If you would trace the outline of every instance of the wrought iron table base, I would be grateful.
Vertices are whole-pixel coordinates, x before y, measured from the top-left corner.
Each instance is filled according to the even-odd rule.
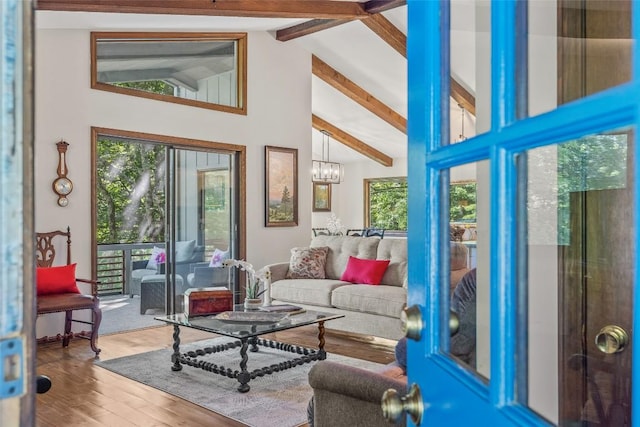
[[[171,357],[173,371],[181,371],[183,365],[186,365],[231,378],[236,378],[240,384],[237,390],[242,393],[250,391],[249,381],[253,379],[315,361],[326,359],[326,354],[324,347],[324,322],[319,322],[318,327],[318,336],[319,344],[318,349],[312,349],[260,338],[255,336],[244,338],[236,341],[195,350],[184,353],[180,353],[180,332],[179,325],[174,324],[173,343],[173,353]],[[256,369],[251,372],[247,371],[248,349],[252,352],[259,352],[259,346],[266,347],[300,355],[299,357],[261,368]],[[240,370],[233,370],[217,364],[196,359],[200,356],[231,350],[240,346]]]

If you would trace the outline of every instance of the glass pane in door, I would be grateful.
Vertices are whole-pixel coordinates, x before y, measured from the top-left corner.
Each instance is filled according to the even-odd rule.
[[[452,0],[446,4],[450,6],[450,43],[449,58],[450,78],[449,82],[450,92],[448,114],[443,114],[443,118],[448,118],[449,122],[444,128],[450,130],[450,138],[444,144],[462,142],[471,137],[489,131],[491,124],[491,115],[490,86],[491,70],[490,21],[491,3],[487,1]]]
[[[237,187],[234,169],[235,161],[235,154],[180,149],[175,151],[175,198],[170,198],[170,203],[174,203],[174,224],[170,225],[175,242],[176,302],[176,311],[182,311],[185,291],[191,288],[225,287],[235,292],[234,280],[230,285],[229,269],[223,267],[223,260],[235,258],[236,247],[234,238],[236,227],[236,202],[233,190]]]
[[[629,81],[631,76],[631,52],[633,40],[631,36],[631,0],[606,1],[594,0],[577,1],[573,0],[560,0],[556,2],[546,1],[529,1],[526,13],[528,29],[526,44],[528,52],[527,65],[519,64],[527,78],[528,85],[527,89],[529,116],[537,115],[554,109],[558,106],[602,91]]]
[[[489,347],[490,339],[489,316],[489,264],[490,260],[487,256],[489,245],[488,237],[489,215],[489,173],[487,160],[454,167],[448,170],[449,180],[449,274],[444,294],[453,316],[457,319],[457,328],[450,331],[449,342],[449,352],[461,364],[484,378],[489,378],[490,358]],[[448,324],[447,318],[443,324]],[[442,312],[449,313],[449,309]]]
[[[526,188],[526,212],[520,219],[526,223],[526,283],[521,283],[518,291],[524,293],[526,303],[518,308],[518,320],[527,325],[528,361],[527,391],[519,397],[521,401],[551,421],[562,426],[586,425],[611,426],[630,425],[631,332],[635,247],[633,224],[634,213],[633,162],[634,132],[629,129],[619,129],[528,151],[523,169],[521,188]]]

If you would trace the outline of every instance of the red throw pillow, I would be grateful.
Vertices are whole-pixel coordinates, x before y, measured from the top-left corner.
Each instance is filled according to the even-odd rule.
[[[379,285],[386,270],[391,260],[381,260],[361,259],[356,257],[350,256],[346,268],[341,277],[341,280],[361,284]]]
[[[51,267],[38,267],[36,270],[37,295],[45,295],[67,293],[80,293],[76,283],[76,263],[70,265]]]

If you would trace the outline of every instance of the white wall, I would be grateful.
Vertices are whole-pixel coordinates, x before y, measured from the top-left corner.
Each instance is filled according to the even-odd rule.
[[[90,89],[90,32],[86,30],[41,30],[36,31],[35,77],[35,114],[36,118],[35,153],[35,231],[47,231],[71,226],[73,241],[73,261],[78,263],[78,276],[90,277],[91,210],[90,201],[91,189],[90,128],[94,126],[243,145],[247,148],[247,260],[257,266],[289,259],[289,248],[308,244],[311,225],[311,187],[304,172],[299,175],[299,226],[264,228],[264,145],[298,148],[299,171],[308,171],[311,165],[311,136],[311,55],[293,44],[280,43],[267,33],[250,33],[248,39],[248,95],[246,116],[221,112]],[[68,208],[58,207],[50,184],[56,176],[57,160],[56,142],[63,138],[70,144],[67,155],[68,176],[75,183]],[[45,328],[45,318],[39,319],[37,336],[59,333],[62,328],[62,321],[60,316],[54,327]]]
[[[362,228],[364,224],[364,193],[363,180],[369,178],[396,177],[407,177],[407,166],[406,159],[393,159],[393,167],[385,167],[376,162],[369,160],[344,164],[345,176],[343,183],[332,185],[332,212],[314,212],[312,221],[313,227],[326,227],[328,219],[333,212],[340,220],[345,228]],[[307,186],[312,189],[310,178]]]

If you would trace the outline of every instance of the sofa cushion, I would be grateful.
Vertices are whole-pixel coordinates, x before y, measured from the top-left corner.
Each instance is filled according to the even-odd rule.
[[[358,284],[362,284],[379,285],[382,278],[389,264],[390,260],[377,260],[361,259],[356,257],[350,256],[346,268],[341,277],[342,280]]]
[[[367,285],[361,284],[357,285],[349,284],[335,289],[331,295],[331,304],[336,308],[382,315],[390,317],[399,318],[403,309],[406,304],[407,294],[405,289],[400,286],[372,285]]]
[[[391,261],[381,281],[381,284],[392,286],[402,286],[406,283],[408,263],[407,243],[406,239],[381,239],[377,249],[376,259],[381,260],[387,259]]]
[[[350,256],[366,259],[376,259],[376,253],[378,245],[381,239],[372,237],[368,238],[349,236],[330,236],[320,235],[313,238],[310,245],[312,247],[329,247],[325,269],[326,278],[330,279],[339,280],[345,269]]]
[[[286,277],[290,279],[325,279],[325,267],[327,255],[329,248],[327,247],[318,247],[312,248],[295,248],[291,249],[291,255],[289,269]]]
[[[329,279],[284,279],[271,284],[271,295],[273,299],[288,302],[321,306],[327,307],[331,307],[331,294],[335,289],[351,283],[342,281]]]

